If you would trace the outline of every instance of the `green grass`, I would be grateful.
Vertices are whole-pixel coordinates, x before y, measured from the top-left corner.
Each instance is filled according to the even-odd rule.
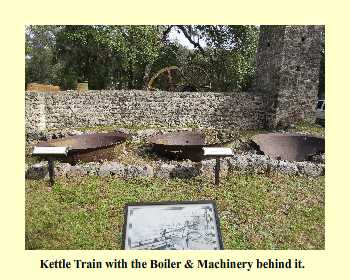
[[[325,128],[317,124],[306,122],[300,122],[295,125],[295,128],[289,130],[292,132],[299,132],[308,133],[324,137],[325,135]]]
[[[273,177],[234,174],[222,181],[222,185],[218,189],[204,178],[197,178],[189,180],[134,179],[128,180],[113,178],[88,177],[57,180],[51,192],[47,190],[47,181],[26,180],[26,223],[25,227],[26,237],[26,249],[120,249],[123,223],[123,207],[130,202],[152,201],[215,200],[217,204],[224,244],[225,249],[324,249],[325,239],[324,233],[325,227],[324,198],[324,177],[316,178],[277,176]]]

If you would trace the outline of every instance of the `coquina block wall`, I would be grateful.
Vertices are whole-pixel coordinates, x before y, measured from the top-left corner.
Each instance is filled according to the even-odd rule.
[[[150,125],[173,126],[190,126],[195,125],[199,127],[214,128],[225,128],[252,129],[263,126],[265,116],[263,103],[259,94],[249,93],[177,92],[152,92],[127,90],[129,91],[89,91],[83,92],[71,91],[48,93],[26,92],[25,108],[26,128],[27,135],[45,131],[66,128],[90,127],[101,125]]]
[[[256,65],[255,93],[251,93],[175,92],[118,91],[95,91],[81,92],[73,91],[50,93],[44,93],[26,92],[26,131],[27,135],[44,131],[65,128],[75,128],[102,125],[135,125],[189,126],[194,125],[209,128],[250,129],[266,127],[275,128],[280,125],[287,126],[302,119],[312,121],[315,117],[315,108],[317,99],[321,53],[321,48],[324,41],[324,26],[261,26]]]

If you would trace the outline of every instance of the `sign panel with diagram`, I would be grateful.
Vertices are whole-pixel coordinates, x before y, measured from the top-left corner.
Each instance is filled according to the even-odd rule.
[[[188,201],[184,202],[169,202],[128,204],[125,208],[125,216],[123,238],[123,249],[130,250],[145,250],[143,249],[154,250],[218,250],[223,249],[218,217],[215,202],[211,201]]]

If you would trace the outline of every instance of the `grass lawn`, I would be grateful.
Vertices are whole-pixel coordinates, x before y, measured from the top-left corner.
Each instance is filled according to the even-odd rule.
[[[325,219],[324,198],[325,190],[324,177],[316,178],[279,176],[245,175],[237,173],[227,177],[219,188],[215,187],[203,177],[186,180],[137,179],[127,180],[116,178],[87,177],[77,178],[58,178],[52,191],[48,191],[46,180],[27,180],[25,188],[26,201],[25,220],[26,249],[120,249],[123,223],[123,208],[126,203],[146,201],[151,202],[161,201],[206,200],[216,200],[225,249],[325,249]]]

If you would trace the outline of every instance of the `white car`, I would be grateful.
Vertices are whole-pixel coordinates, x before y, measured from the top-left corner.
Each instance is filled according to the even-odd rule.
[[[325,100],[318,100],[317,106],[316,109],[316,123],[318,123],[324,126],[325,124]]]

